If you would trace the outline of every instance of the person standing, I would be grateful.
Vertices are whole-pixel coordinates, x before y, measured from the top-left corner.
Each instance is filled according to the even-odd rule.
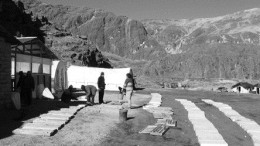
[[[25,104],[24,89],[24,82],[25,76],[23,72],[21,71],[19,71],[19,79],[17,85],[17,89],[19,89],[20,95],[21,105],[24,104]]]
[[[104,76],[104,72],[101,72],[101,74],[99,78],[98,77],[98,82],[97,82],[99,90],[99,102],[100,104],[104,103],[103,98],[104,96],[105,84],[106,86]]]
[[[126,93],[125,97],[126,95],[126,99],[128,102],[128,108],[131,108],[131,100],[133,92],[133,84],[134,84],[132,76],[130,73],[127,73],[126,76],[127,77],[124,84],[123,89]]]
[[[35,88],[35,84],[34,79],[32,76],[30,71],[28,71],[26,76],[24,80],[24,92],[25,100],[27,104],[27,105],[31,105],[32,101],[32,90],[33,92]]]
[[[96,94],[97,90],[97,88],[95,86],[91,85],[85,85],[87,86],[82,85],[81,88],[82,90],[86,92],[86,94],[87,104],[92,105],[94,105],[94,98]]]

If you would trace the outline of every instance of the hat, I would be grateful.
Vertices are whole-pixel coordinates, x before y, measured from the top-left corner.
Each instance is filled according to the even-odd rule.
[[[101,72],[101,75],[104,75],[104,72]]]

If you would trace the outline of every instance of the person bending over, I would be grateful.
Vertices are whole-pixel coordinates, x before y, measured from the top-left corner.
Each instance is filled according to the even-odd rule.
[[[89,105],[94,105],[94,98],[96,94],[97,90],[97,88],[95,86],[91,85],[85,85],[87,86],[82,85],[81,88],[82,90],[86,92],[86,97],[88,106]]]
[[[69,88],[64,91],[61,97],[61,101],[66,102],[64,103],[68,103],[72,100],[70,99],[79,100],[77,98],[73,96],[72,91],[73,93],[73,86],[71,85],[70,84]]]

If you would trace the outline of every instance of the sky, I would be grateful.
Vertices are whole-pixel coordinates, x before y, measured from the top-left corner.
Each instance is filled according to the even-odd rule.
[[[57,4],[77,6],[86,6],[90,8],[99,8],[107,11],[112,12],[117,15],[121,15],[129,17],[133,19],[141,20],[144,19],[179,19],[200,18],[204,18],[220,16],[233,13],[239,11],[254,8],[260,8],[260,0],[39,0],[49,4]]]

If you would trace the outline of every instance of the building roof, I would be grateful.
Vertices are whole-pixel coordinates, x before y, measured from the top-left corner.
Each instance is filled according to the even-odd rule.
[[[231,87],[234,88],[240,86],[246,89],[253,89],[254,87],[255,86],[246,82],[240,82],[236,84]]]
[[[30,37],[19,37],[15,38],[22,44],[20,45],[12,47],[14,52],[16,47],[18,52],[18,53],[30,55],[37,56],[45,58],[55,59],[59,59],[58,58],[49,48],[45,46],[43,42],[38,39],[37,37],[34,36]]]
[[[1,36],[5,38],[7,42],[11,43],[12,45],[19,44],[21,43],[13,36],[3,27],[0,25],[0,36]]]
[[[255,84],[254,87],[260,88],[260,84],[258,83],[259,84]]]

